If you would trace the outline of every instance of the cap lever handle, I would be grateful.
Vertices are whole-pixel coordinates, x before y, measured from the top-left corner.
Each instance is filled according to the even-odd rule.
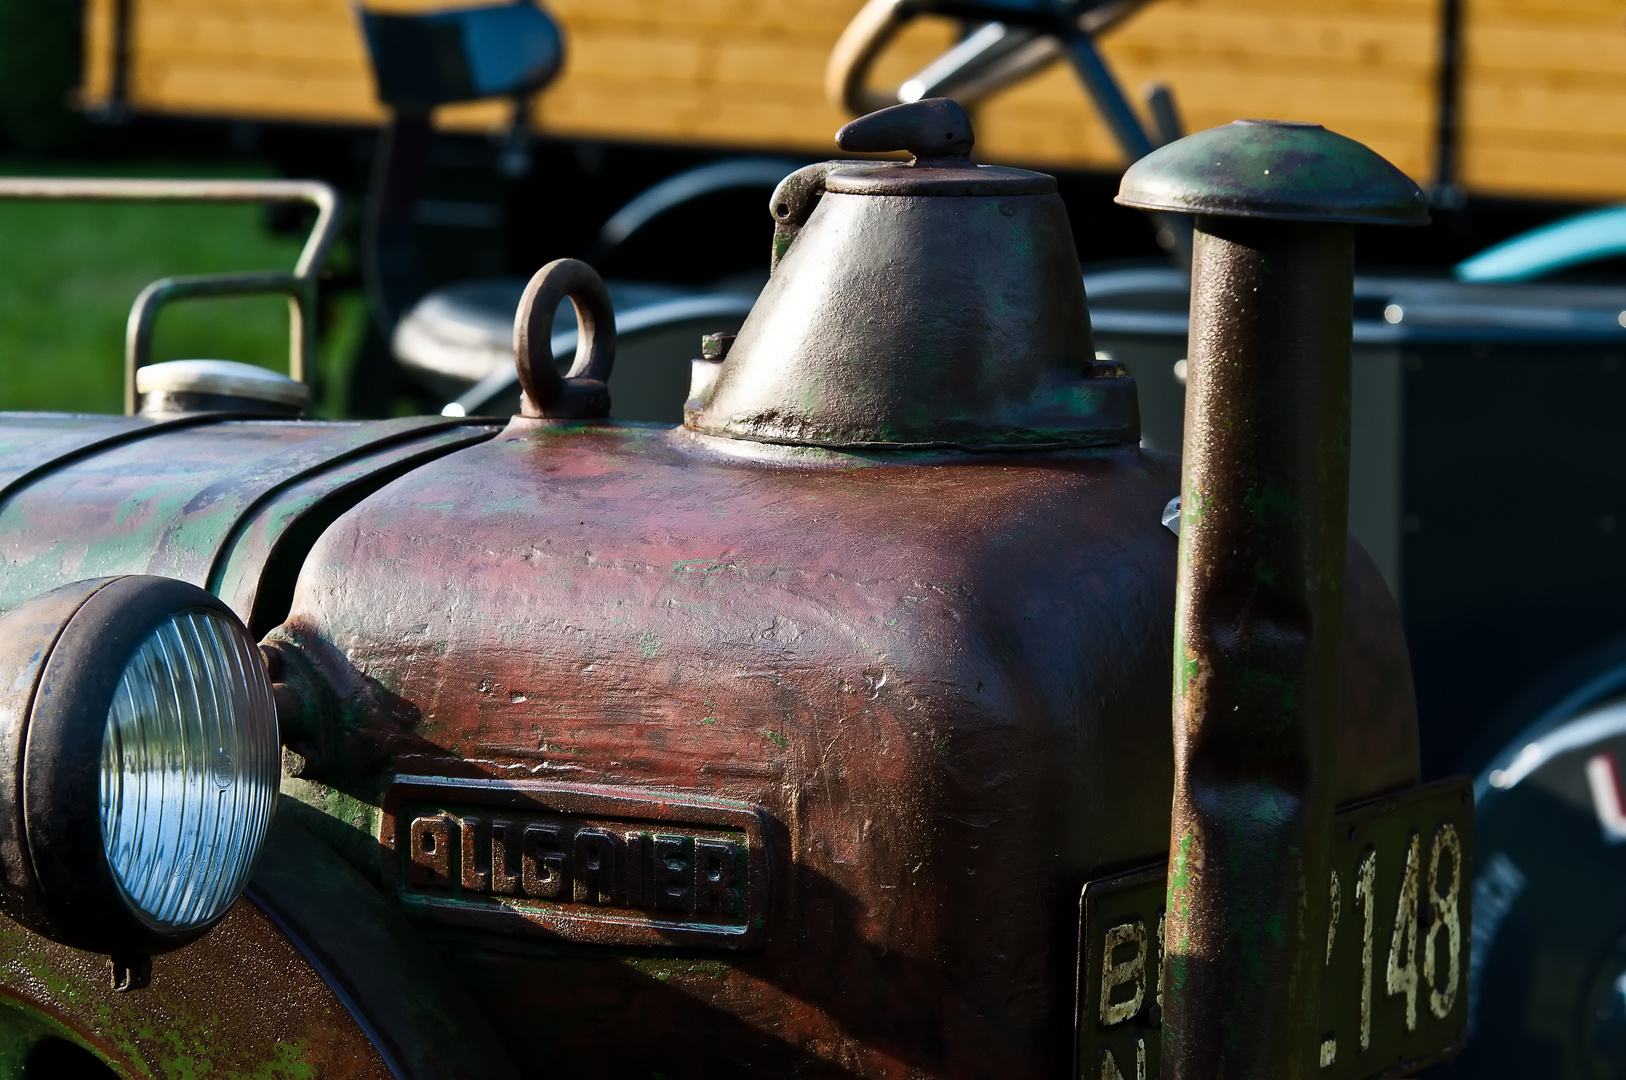
[[[906,151],[914,156],[914,163],[938,166],[968,164],[975,137],[965,109],[951,98],[929,98],[881,109],[849,122],[836,133],[836,142],[842,150],[855,153],[880,153]]]

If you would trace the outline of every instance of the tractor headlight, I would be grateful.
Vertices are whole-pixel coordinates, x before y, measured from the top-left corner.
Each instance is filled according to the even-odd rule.
[[[213,611],[195,609],[171,614],[153,628],[124,669],[108,712],[101,747],[100,796],[101,838],[114,879],[137,917],[160,932],[195,928],[217,919],[242,890],[269,823],[278,787],[277,731],[269,684],[260,659],[238,623]]]
[[[151,954],[184,945],[216,922],[243,891],[268,831],[280,781],[280,744],[271,690],[258,650],[235,615],[209,593],[183,582],[153,577],[127,577],[75,583],[37,598],[0,620],[0,904],[16,920],[60,942],[113,955]]]

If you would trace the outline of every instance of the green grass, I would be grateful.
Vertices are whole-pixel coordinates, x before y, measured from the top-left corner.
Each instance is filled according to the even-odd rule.
[[[141,288],[156,278],[178,274],[292,269],[303,237],[273,235],[264,228],[262,208],[252,205],[0,202],[0,408],[121,412],[124,327],[130,305]],[[154,359],[213,358],[236,360],[287,371],[288,321],[286,300],[273,296],[178,302],[164,309],[155,332]],[[364,327],[365,312],[358,297],[344,297],[319,349],[320,414],[340,412],[344,369]],[[191,176],[254,175],[237,170],[153,165],[97,171],[96,175]],[[0,161],[0,174],[91,174],[85,171]]]

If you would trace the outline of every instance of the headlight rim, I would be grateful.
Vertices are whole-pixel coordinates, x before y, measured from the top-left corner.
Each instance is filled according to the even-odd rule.
[[[68,624],[90,597],[118,578],[104,577],[70,583],[33,598],[0,618],[0,678],[10,679],[9,692],[0,692],[0,877],[5,880],[0,892],[0,912],[36,931],[52,935],[49,906],[35,875],[29,849],[23,801],[26,735],[45,661],[50,657]]]
[[[102,953],[155,955],[181,947],[205,934],[225,913],[197,925],[170,930],[154,927],[138,916],[107,859],[99,807],[102,751],[107,716],[129,660],[157,626],[182,612],[202,611],[222,617],[248,636],[238,616],[215,596],[190,583],[168,578],[134,575],[109,579],[91,591],[63,625],[43,661],[26,709],[19,800],[35,903],[24,903],[18,921],[66,945]]]

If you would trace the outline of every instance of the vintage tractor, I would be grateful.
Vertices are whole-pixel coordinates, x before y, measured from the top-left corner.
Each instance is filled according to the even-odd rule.
[[[437,1077],[624,1076],[1359,1078],[1401,1075],[1462,1048],[1466,1035],[1473,799],[1466,780],[1419,785],[1418,731],[1405,640],[1380,573],[1346,534],[1353,224],[1425,221],[1418,188],[1366,148],[1312,125],[1245,120],[1162,147],[1125,175],[1122,202],[1195,219],[1193,331],[1185,460],[1141,447],[1136,382],[1094,345],[1071,232],[1050,176],[971,163],[972,126],[954,102],[931,98],[864,116],[837,134],[848,153],[908,152],[908,161],[836,161],[796,171],[773,194],[773,274],[739,333],[700,343],[681,427],[615,422],[606,383],[614,361],[614,313],[598,275],[568,259],[536,273],[513,324],[521,415],[343,422],[297,419],[297,382],[203,361],[132,367],[132,416],[8,415],[0,428],[0,939],[0,1060],[20,1075]],[[556,370],[549,344],[556,305],[568,296],[583,328],[572,367]]]

